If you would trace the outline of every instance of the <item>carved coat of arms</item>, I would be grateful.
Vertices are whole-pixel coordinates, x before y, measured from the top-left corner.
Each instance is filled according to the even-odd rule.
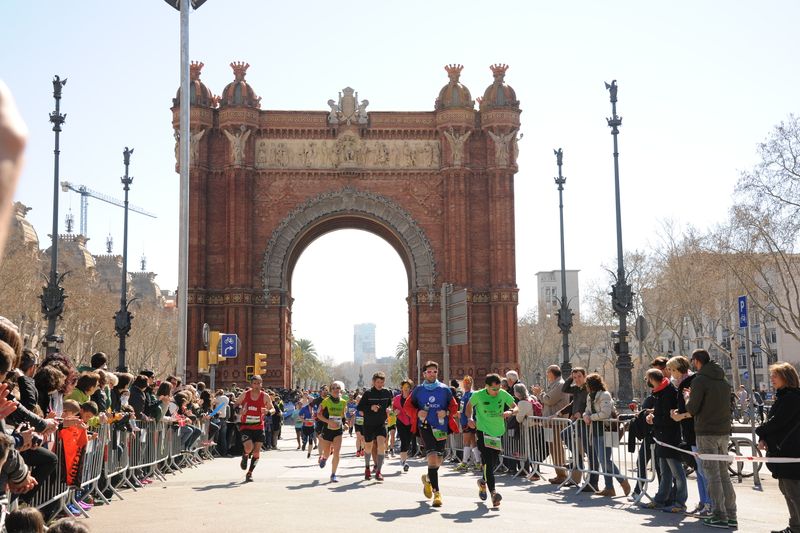
[[[331,124],[367,124],[368,118],[366,109],[370,102],[364,98],[359,104],[358,97],[358,93],[348,86],[339,93],[338,103],[331,99],[327,102],[330,109],[327,121]]]

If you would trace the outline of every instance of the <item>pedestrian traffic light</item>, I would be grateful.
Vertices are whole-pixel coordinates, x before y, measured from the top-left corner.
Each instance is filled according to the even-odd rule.
[[[198,351],[198,361],[197,365],[198,367],[198,371],[203,373],[208,371],[208,351],[204,350],[200,350],[202,351]]]
[[[254,369],[253,371],[254,375],[262,375],[266,372],[267,360],[267,354],[263,353],[254,353]]]

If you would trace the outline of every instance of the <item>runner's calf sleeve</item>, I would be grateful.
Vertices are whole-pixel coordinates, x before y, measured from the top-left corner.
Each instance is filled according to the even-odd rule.
[[[384,456],[385,455],[381,454],[377,456],[376,463],[376,469],[379,473],[381,471],[384,460]]]
[[[428,477],[432,487],[434,491],[439,491],[438,478],[438,467],[428,467]]]
[[[365,456],[364,454],[366,468],[370,468],[371,454],[371,452],[365,450]]]
[[[471,457],[471,453],[472,447],[470,446],[464,446],[462,454],[462,463],[468,463]]]
[[[254,469],[258,462],[259,458],[255,457],[252,457],[251,460],[249,470],[249,472],[253,472]]]
[[[478,447],[476,446],[477,447],[472,447],[472,453],[474,458],[475,464],[480,465],[482,460],[481,453]]]

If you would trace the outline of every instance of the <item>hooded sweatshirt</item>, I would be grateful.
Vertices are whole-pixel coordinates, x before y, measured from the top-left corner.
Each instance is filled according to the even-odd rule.
[[[699,436],[707,435],[716,436],[731,435],[731,412],[729,399],[731,392],[731,386],[726,380],[724,371],[715,361],[711,360],[701,368],[695,377],[691,385],[689,400],[686,405],[686,410],[694,417],[694,424],[695,434]]]

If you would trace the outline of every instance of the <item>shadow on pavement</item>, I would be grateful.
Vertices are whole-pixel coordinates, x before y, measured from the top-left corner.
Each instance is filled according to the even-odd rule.
[[[218,489],[228,489],[237,487],[243,484],[241,481],[231,481],[224,484],[218,484],[208,485],[200,487],[192,487],[192,489],[196,491],[201,492]]]
[[[287,485],[286,489],[291,490],[300,490],[302,489],[315,487],[319,485],[320,484],[319,480],[314,480],[310,482],[297,485]]]
[[[435,511],[430,506],[427,500],[418,501],[418,507],[411,509],[392,509],[382,512],[375,512],[369,513],[381,522],[392,522],[398,519],[407,518],[413,518],[433,513]]]
[[[443,518],[454,521],[456,523],[471,523],[474,519],[494,518],[500,515],[496,512],[492,512],[485,504],[480,504],[473,510],[467,510],[456,513],[441,513]]]

